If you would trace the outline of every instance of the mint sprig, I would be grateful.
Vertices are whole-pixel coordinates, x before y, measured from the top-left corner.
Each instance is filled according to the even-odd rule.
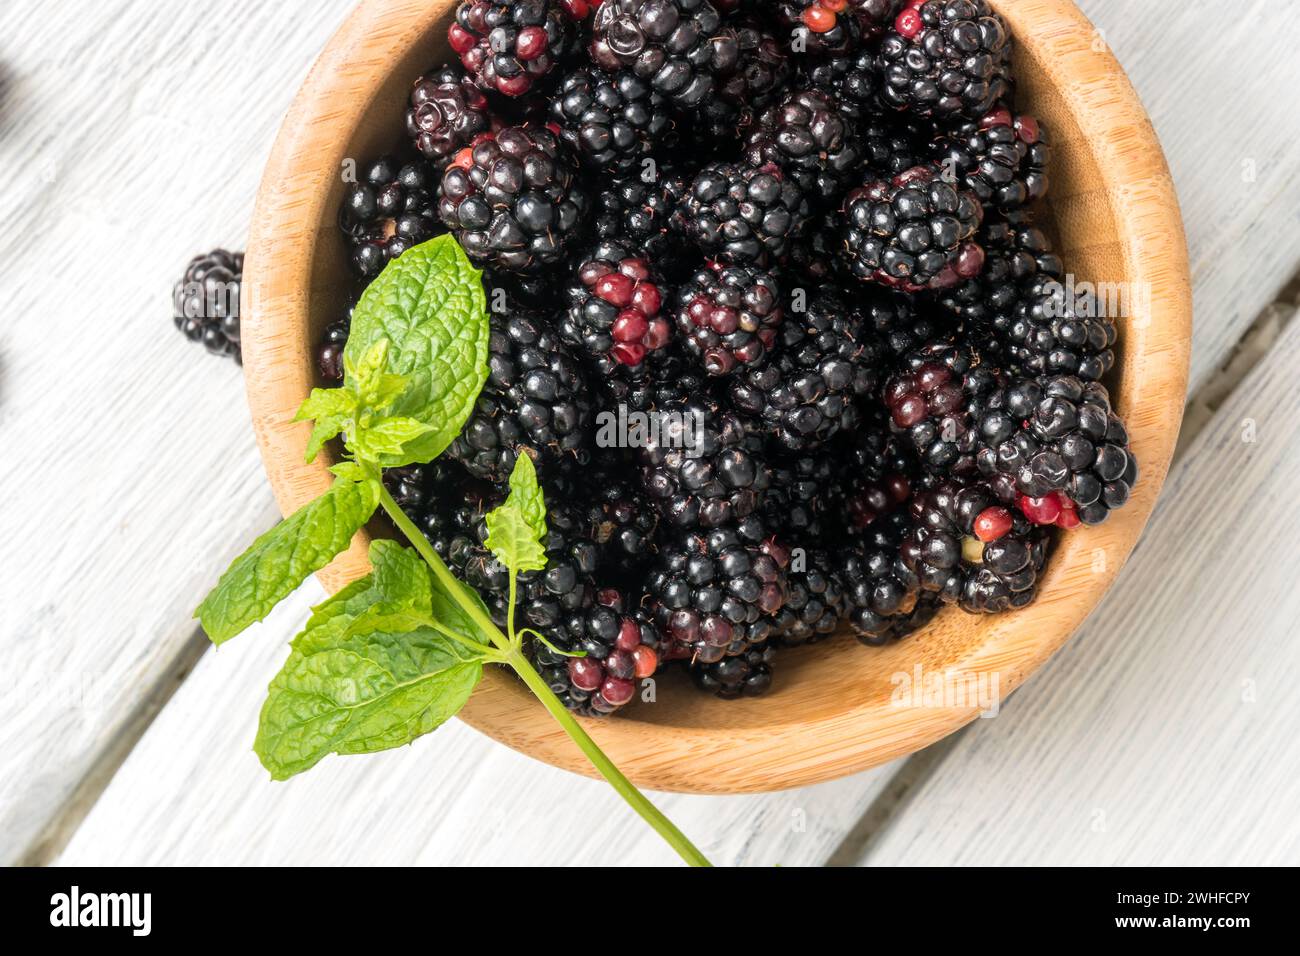
[[[341,552],[379,506],[413,546],[378,539],[370,545],[371,573],[317,606],[291,645],[290,657],[270,685],[253,748],[274,779],[282,780],[309,769],[327,755],[368,753],[404,745],[440,726],[464,705],[479,682],[485,662],[512,668],[615,790],[692,865],[709,865],[707,859],[623,776],[541,678],[522,648],[526,633],[553,647],[539,631],[515,628],[514,611],[519,574],[545,569],[546,505],[528,450],[518,455],[506,501],[486,516],[488,548],[509,571],[509,610],[505,632],[496,625],[479,595],[453,574],[383,486],[382,469],[432,460],[459,434],[486,379],[489,327],[480,275],[452,237],[443,236],[414,248],[387,265],[354,309],[341,388],[312,390],[297,418],[314,422],[305,453],[310,462],[329,441],[340,437],[348,456],[331,468],[337,480],[326,493],[259,538],[228,570],[196,612],[213,643],[221,643],[263,617],[304,579]]]

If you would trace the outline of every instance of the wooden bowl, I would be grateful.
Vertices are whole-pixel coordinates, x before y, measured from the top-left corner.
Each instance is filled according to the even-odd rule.
[[[995,0],[1016,38],[1020,102],[1046,123],[1055,147],[1049,205],[1064,262],[1079,279],[1121,283],[1149,293],[1144,308],[1121,321],[1120,360],[1110,382],[1116,404],[1126,419],[1142,473],[1131,503],[1103,525],[1062,534],[1034,604],[1016,613],[977,618],[949,608],[924,630],[887,649],[868,649],[847,638],[783,654],[773,693],[759,700],[722,701],[687,690],[671,677],[660,681],[656,704],[637,704],[615,719],[587,722],[592,734],[634,783],[658,790],[725,793],[775,790],[836,778],[915,751],[945,736],[976,716],[978,705],[940,708],[896,706],[896,675],[961,671],[993,679],[1004,698],[1060,647],[1102,598],[1139,537],[1166,475],[1182,414],[1189,354],[1190,282],[1180,214],[1159,142],[1126,76],[1091,25],[1069,0]],[[359,164],[395,146],[409,85],[425,68],[448,59],[445,35],[453,0],[364,0],[323,51],[292,106],[274,146],[258,197],[244,275],[243,347],[249,400],[267,471],[285,515],[324,491],[330,482],[325,461],[302,463],[308,426],[291,419],[314,382],[313,347],[327,324],[343,316],[351,283],[335,221],[349,161]],[[516,749],[564,768],[591,774],[590,765],[520,684],[504,672],[489,673],[461,716],[472,726]],[[368,571],[365,534],[319,576],[331,591]]]

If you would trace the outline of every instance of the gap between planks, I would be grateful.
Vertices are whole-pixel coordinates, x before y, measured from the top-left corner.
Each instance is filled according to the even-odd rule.
[[[1185,453],[1223,405],[1268,353],[1294,318],[1300,303],[1300,271],[1281,290],[1277,300],[1266,307],[1241,336],[1225,360],[1188,401],[1171,470],[1178,465]],[[906,758],[885,787],[874,799],[860,819],[827,858],[826,866],[851,866],[870,858],[870,851],[910,804],[912,800],[956,748],[972,725],[967,725],[944,739]]]

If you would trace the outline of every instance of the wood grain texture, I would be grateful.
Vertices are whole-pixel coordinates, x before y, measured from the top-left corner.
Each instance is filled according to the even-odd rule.
[[[1140,533],[1162,483],[1182,413],[1190,339],[1190,290],[1177,203],[1153,130],[1118,64],[1069,0],[1018,0],[999,4],[1017,40],[1021,99],[1052,129],[1055,167],[1051,198],[1063,258],[1080,277],[1149,291],[1149,309],[1122,321],[1123,348],[1114,381],[1116,404],[1125,415],[1143,476],[1128,507],[1105,525],[1069,534],[1056,551],[1035,604],[1021,613],[976,620],[953,610],[901,645],[870,653],[848,642],[834,642],[787,655],[779,688],[761,701],[724,702],[662,687],[654,706],[629,707],[618,721],[593,722],[590,733],[628,776],[641,787],[699,792],[771,791],[826,780],[882,763],[935,741],[976,716],[975,708],[909,709],[893,706],[891,677],[914,667],[997,671],[1004,692],[1015,688],[1063,643],[1103,595]],[[267,168],[255,213],[246,271],[245,348],[250,405],[272,484],[286,514],[322,492],[331,480],[325,461],[304,465],[301,453],[308,427],[292,417],[313,383],[310,344],[333,316],[343,267],[333,226],[343,159],[373,146],[379,130],[396,128],[405,102],[405,82],[425,56],[442,46],[452,1],[365,0],[329,44],[291,108]],[[519,685],[493,670],[460,716],[508,745],[562,767],[591,774],[590,765],[563,732],[539,717],[543,710]],[[331,588],[366,572],[364,534],[321,577]],[[322,120],[320,102],[339,105]]]
[[[1221,0],[1078,0],[1083,11],[1097,26],[1143,99],[1171,169],[1182,208],[1194,285],[1195,329],[1189,388],[1194,393],[1223,361],[1250,324],[1294,274],[1300,258],[1300,118],[1293,109],[1279,107],[1279,92],[1300,88],[1300,21],[1294,4],[1278,4],[1272,0],[1235,0],[1228,16]]]
[[[870,865],[1295,865],[1300,863],[1300,753],[1293,740],[1300,721],[1300,642],[1300,597],[1293,568],[1300,525],[1294,490],[1300,482],[1300,395],[1295,388],[1295,369],[1300,360],[1300,322],[1292,321],[1276,346],[1224,406],[1171,474],[1166,495],[1119,585],[1073,642],[994,719],[976,722],[958,748],[865,857]]]
[[[553,768],[507,749],[456,721],[400,750],[357,758],[333,758],[288,783],[271,784],[250,748],[265,688],[288,652],[283,642],[305,618],[309,604],[325,596],[318,582],[310,581],[264,622],[204,659],[145,735],[58,860],[63,865],[197,865],[328,864],[517,865],[525,863],[592,866],[681,864],[679,859],[605,784]],[[889,767],[845,780],[779,794],[718,797],[658,793],[652,797],[716,864],[805,866],[823,861],[887,779]]]
[[[275,128],[308,62],[348,3],[320,4],[311,18],[292,8],[243,0],[225,4],[219,37],[205,7],[136,2],[55,7],[30,0],[7,0],[0,8],[0,164],[7,172],[0,200],[0,295],[7,313],[0,325],[0,438],[6,451],[3,524],[7,546],[0,555],[0,796],[0,861],[11,862],[39,837],[92,766],[130,722],[196,632],[190,612],[222,567],[277,516],[250,431],[239,368],[209,357],[171,328],[171,288],[190,256],[220,244],[242,249],[257,180]]]

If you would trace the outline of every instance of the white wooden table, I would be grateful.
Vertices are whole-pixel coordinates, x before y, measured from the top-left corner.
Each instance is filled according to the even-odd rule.
[[[6,0],[0,21],[0,295],[0,445],[5,451],[0,589],[0,860],[75,864],[404,863],[674,863],[675,857],[601,785],[528,760],[456,723],[398,753],[329,761],[288,785],[270,785],[249,748],[261,699],[295,625],[322,593],[314,580],[240,641],[214,653],[196,631],[189,612],[222,567],[277,515],[254,446],[237,367],[207,357],[170,330],[170,284],[190,254],[217,244],[241,248],[260,171],[279,121],[302,76],[352,0],[274,4],[229,0],[217,16],[203,6],[115,0],[89,5]],[[1078,636],[1000,712],[914,757],[849,779],[781,794],[727,798],[662,795],[664,808],[717,863],[1300,863],[1300,697],[1300,597],[1294,565],[1300,531],[1299,323],[1293,323],[1300,249],[1300,118],[1277,94],[1300,87],[1300,1],[1241,0],[1227,18],[1218,0],[1080,0],[1130,73],[1160,133],[1180,191],[1193,264],[1196,310],[1191,409],[1182,450],[1151,526],[1115,589]]]

